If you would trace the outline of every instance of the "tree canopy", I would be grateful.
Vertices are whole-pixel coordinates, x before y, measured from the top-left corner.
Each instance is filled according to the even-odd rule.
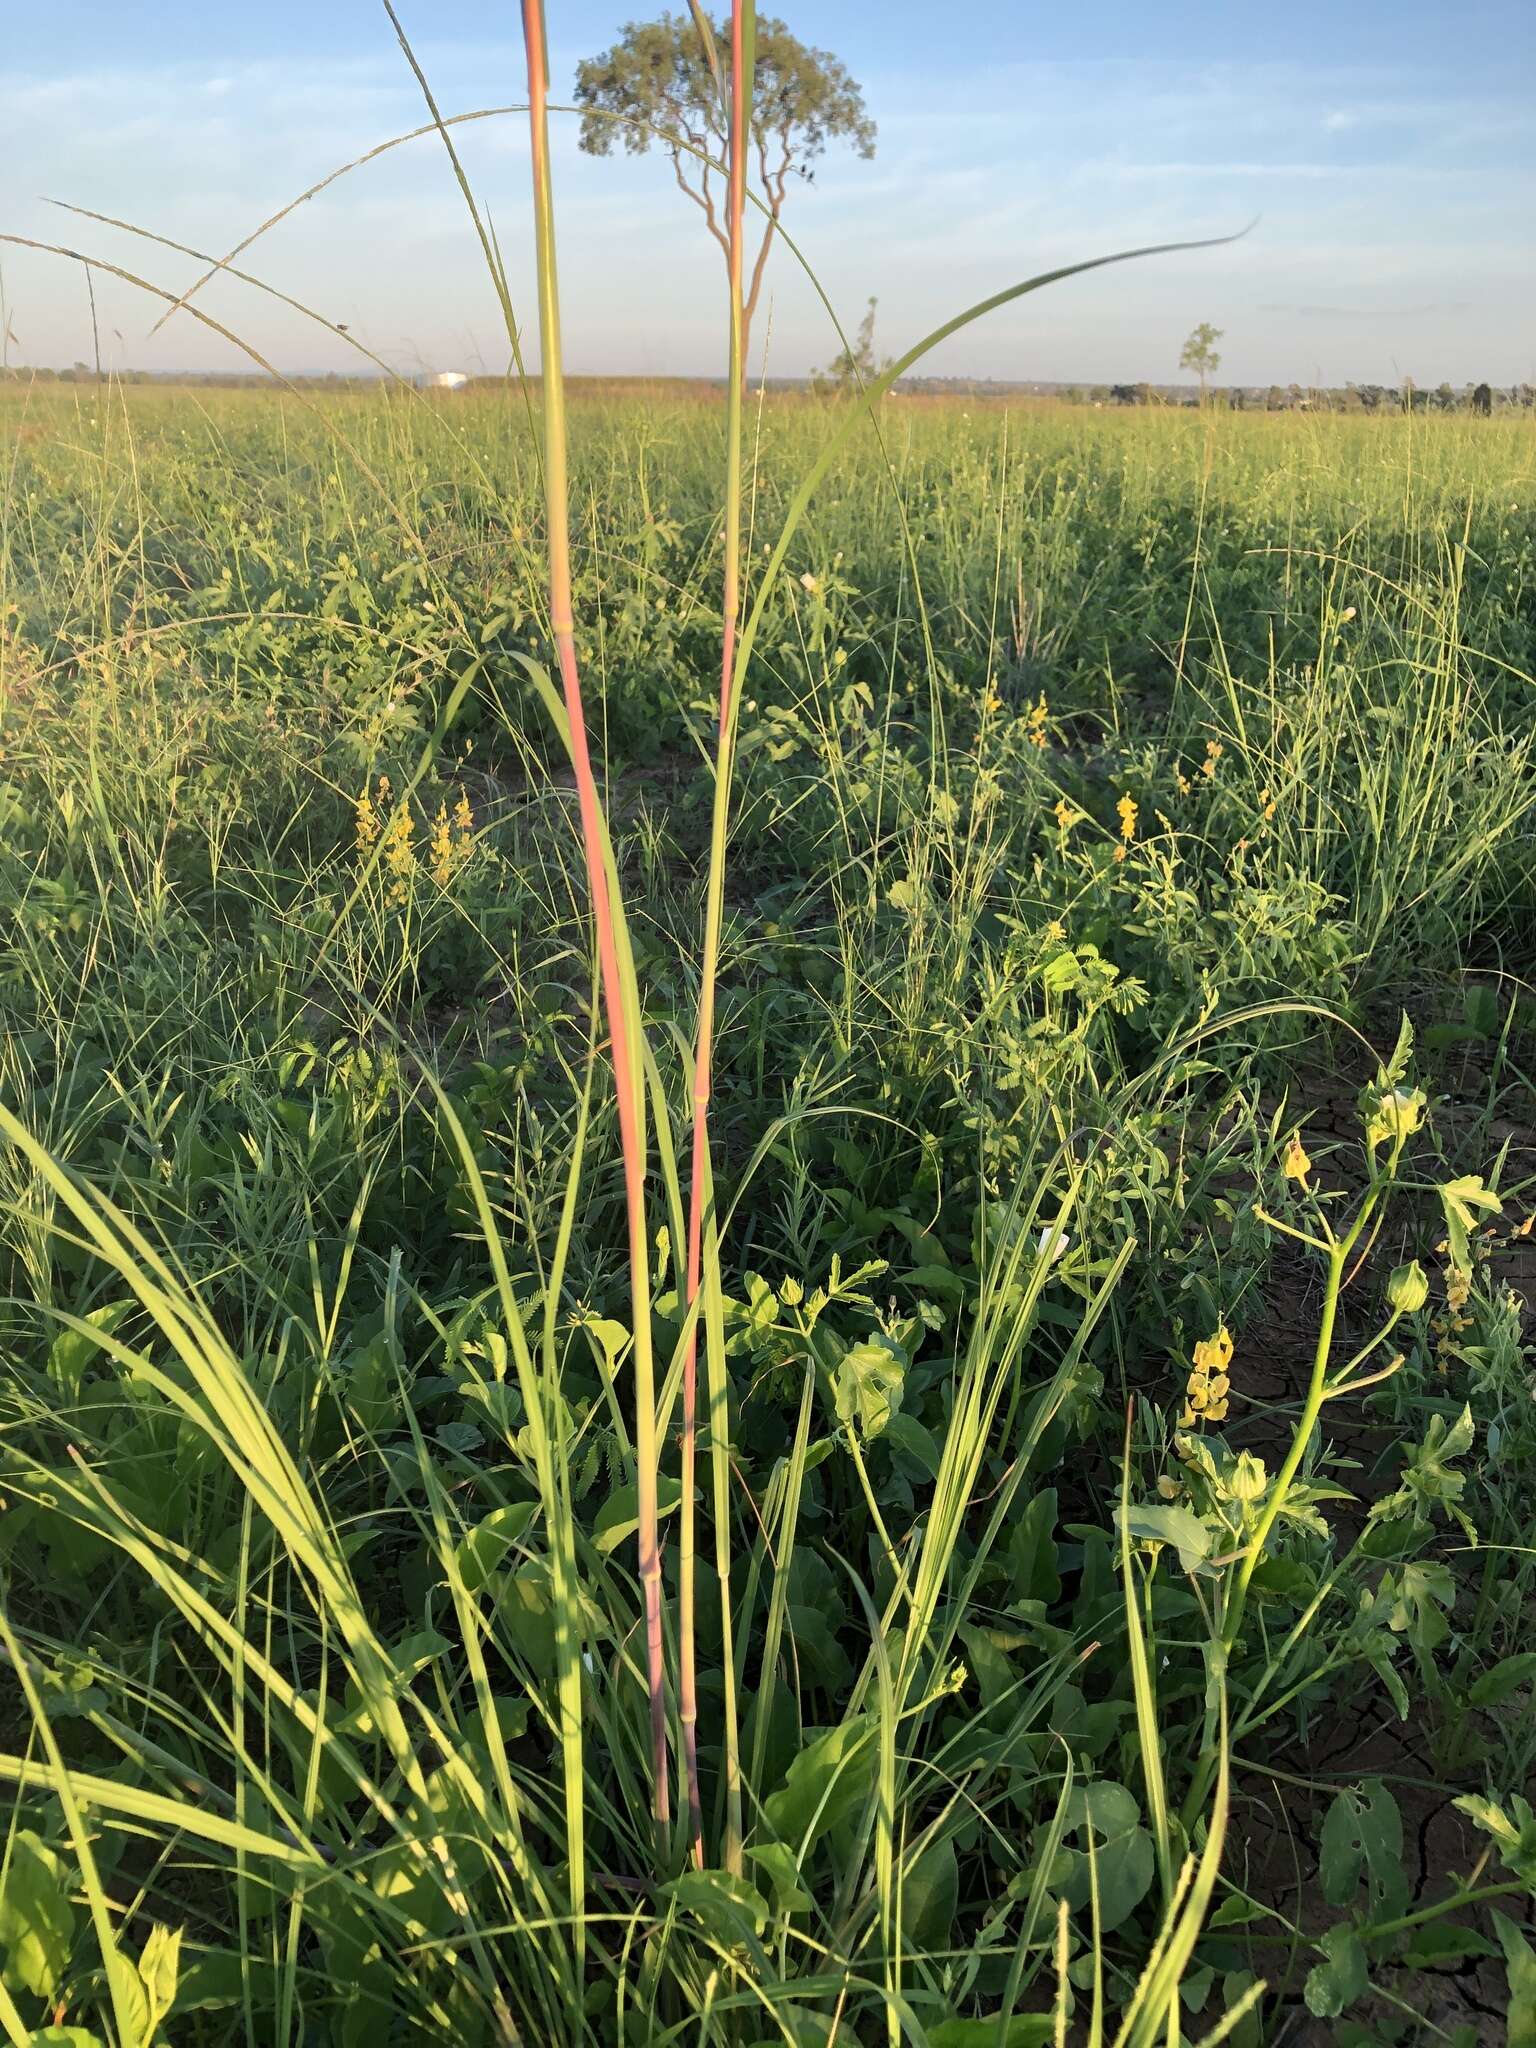
[[[670,155],[678,185],[704,212],[709,229],[726,252],[730,244],[718,201],[729,134],[730,46],[728,23],[714,24],[714,52],[708,50],[690,17],[665,12],[655,21],[628,24],[616,44],[578,67],[575,97],[583,112],[579,145],[592,155],[611,155],[617,146],[636,156],[658,146]],[[861,89],[837,57],[801,43],[778,18],[757,18],[751,121],[757,195],[769,213],[744,304],[748,325],[757,303],[769,251],[792,178],[812,180],[815,165],[832,143],[846,143],[865,159],[874,156],[877,129],[865,110]]]
[[[1214,345],[1222,337],[1223,330],[1218,329],[1208,322],[1201,322],[1192,331],[1184,345],[1180,360],[1180,368],[1194,370],[1199,378],[1202,396],[1205,392],[1208,378],[1219,368],[1221,358]]]

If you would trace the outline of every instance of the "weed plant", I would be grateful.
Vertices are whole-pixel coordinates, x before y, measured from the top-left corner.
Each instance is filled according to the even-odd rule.
[[[526,9],[544,374],[469,396],[4,388],[0,548],[0,1300],[5,1837],[0,1867],[0,2026],[12,2044],[414,2043],[1005,2044],[1479,2038],[1422,1992],[1453,1965],[1533,2022],[1532,1376],[1518,1291],[1529,1233],[1536,460],[1519,421],[1310,418],[756,395],[741,378],[739,261],[732,262],[722,396],[632,401],[562,387],[541,18]],[[728,211],[740,246],[752,8],[709,39],[738,143]],[[1404,1831],[1427,1777],[1465,1825],[1414,1891]],[[1319,1837],[1303,1884],[1257,1852],[1266,1813],[1302,1799]],[[1350,1717],[1407,1735],[1332,1770],[1326,1735]]]

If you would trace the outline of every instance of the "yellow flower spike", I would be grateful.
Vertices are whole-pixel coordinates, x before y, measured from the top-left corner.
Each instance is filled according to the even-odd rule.
[[[1054,807],[1053,814],[1063,837],[1079,822],[1084,814],[1064,798],[1060,798]]]
[[[1297,1182],[1305,1189],[1313,1164],[1301,1143],[1299,1132],[1293,1132],[1283,1159],[1282,1170],[1285,1178]]]
[[[366,855],[376,842],[379,834],[378,814],[366,785],[355,804],[355,831],[357,851]]]
[[[441,888],[446,888],[452,877],[454,865],[450,820],[445,802],[440,802],[432,827],[430,844],[431,872],[434,882]]]
[[[454,823],[459,839],[459,853],[461,858],[466,857],[470,849],[474,823],[473,813],[467,794],[461,790],[456,803],[453,815]]]
[[[408,805],[402,804],[393,811],[383,837],[382,858],[392,878],[388,896],[389,903],[402,906],[407,896],[407,882],[416,865],[415,853],[411,843],[414,827]]]
[[[1138,804],[1126,793],[1117,801],[1116,810],[1120,823],[1121,840],[1128,844],[1134,839],[1138,816]]]
[[[1193,1363],[1197,1371],[1206,1374],[1224,1373],[1233,1356],[1233,1340],[1223,1323],[1212,1336],[1195,1344],[1192,1355]]]
[[[1047,745],[1046,727],[1049,714],[1046,696],[1042,691],[1037,703],[1029,709],[1027,724],[1027,737],[1030,743],[1042,751]]]

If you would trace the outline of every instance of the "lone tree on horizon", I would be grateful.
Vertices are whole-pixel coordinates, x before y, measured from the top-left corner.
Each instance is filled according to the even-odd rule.
[[[583,112],[579,147],[592,155],[609,156],[618,140],[629,154],[644,154],[654,143],[669,153],[678,185],[699,207],[728,261],[729,239],[715,196],[723,178],[711,166],[727,156],[731,42],[727,23],[714,25],[718,79],[692,19],[666,12],[656,21],[628,24],[613,47],[578,66],[575,97]],[[743,361],[769,254],[792,176],[810,183],[816,163],[831,142],[846,141],[865,159],[873,157],[877,130],[865,110],[861,89],[834,55],[802,44],[779,19],[757,18],[751,121],[757,192],[769,214],[743,301]]]
[[[1224,333],[1208,322],[1201,322],[1191,333],[1185,343],[1180,358],[1180,368],[1194,371],[1199,378],[1201,402],[1206,400],[1208,379],[1219,369],[1221,358],[1214,346]]]

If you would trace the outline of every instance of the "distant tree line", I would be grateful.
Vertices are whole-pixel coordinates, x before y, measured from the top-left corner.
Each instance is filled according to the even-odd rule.
[[[1421,412],[1461,412],[1485,416],[1497,411],[1536,408],[1536,384],[1524,382],[1503,388],[1472,381],[1458,388],[1445,381],[1432,389],[1418,387],[1411,378],[1398,385],[1347,382],[1343,387],[1313,387],[1300,385],[1236,386],[1211,390],[1203,402],[1236,410],[1298,411],[1305,410],[1363,413]],[[1063,396],[1083,402],[1123,405],[1153,404],[1194,406],[1202,402],[1195,394],[1141,382],[1070,388]]]
[[[279,379],[261,372],[159,371],[104,369],[99,373],[89,365],[79,361],[69,368],[0,365],[0,382],[20,383],[105,384],[144,386],[163,385],[192,385],[225,388],[272,388],[279,385],[311,389],[371,388],[381,381],[377,376],[357,376],[339,373],[304,373]]]
[[[1210,387],[1205,405],[1244,411],[1321,411],[1374,414],[1401,412],[1488,414],[1536,409],[1536,383],[1523,382],[1503,388],[1483,382],[1420,388],[1411,378],[1398,385],[1353,382],[1334,388],[1288,385]],[[903,378],[894,389],[898,395],[1018,399],[1027,396],[1085,405],[1195,407],[1203,401],[1186,387],[1158,385],[1150,382],[1066,384],[950,376]],[[279,379],[261,373],[102,371],[77,361],[71,368],[0,366],[0,383],[94,384],[98,382],[142,386],[190,385],[262,389],[282,387],[359,391],[378,388],[384,380],[375,375],[305,374]],[[813,372],[810,379],[774,378],[767,381],[775,391],[850,389],[876,375],[872,301],[854,341],[826,370]],[[645,379],[646,384],[689,386],[697,391],[719,387],[719,378]],[[581,378],[580,385],[632,384],[636,379]],[[475,377],[470,386],[489,388],[505,381],[496,377]]]

